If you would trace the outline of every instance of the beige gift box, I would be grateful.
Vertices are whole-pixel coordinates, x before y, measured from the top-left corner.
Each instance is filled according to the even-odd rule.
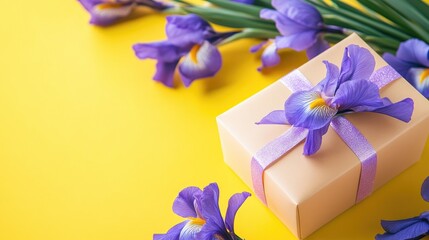
[[[264,184],[268,207],[290,230],[294,235],[301,239],[306,237],[341,213],[354,205],[360,176],[361,164],[356,156],[331,127],[323,138],[321,149],[313,156],[303,156],[303,141],[281,158],[264,172]],[[419,159],[429,132],[429,102],[408,83],[405,79],[401,78],[382,88],[381,93],[382,97],[389,97],[394,103],[410,96],[414,101],[414,113],[410,122],[406,123],[384,115],[373,113],[357,113],[346,117],[366,138],[376,151],[378,158],[374,189],[378,188],[413,164]],[[218,125],[225,161],[244,181],[248,186],[252,188],[251,165],[252,156],[265,145],[288,130],[291,126],[283,125],[255,125],[259,121],[271,111],[283,109],[284,102],[291,95],[291,91],[281,82],[277,81],[243,102],[217,117]],[[362,40],[356,35],[352,35],[297,69],[314,85],[325,77],[326,69],[322,61],[326,60],[339,66],[346,46],[353,44],[369,49],[376,59],[376,70],[388,64]]]

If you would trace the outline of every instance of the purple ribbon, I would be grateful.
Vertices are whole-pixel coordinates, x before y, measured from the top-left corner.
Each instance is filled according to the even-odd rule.
[[[358,188],[356,198],[356,202],[360,202],[372,193],[375,179],[377,163],[377,155],[375,150],[368,141],[352,123],[342,116],[335,117],[330,125],[334,130],[343,140],[346,144],[355,154],[361,163],[361,170]],[[304,140],[308,133],[307,129],[292,126],[291,128],[279,137],[270,142],[257,152],[253,157],[251,163],[251,171],[254,191],[264,204],[267,204],[264,185],[264,171],[299,143]],[[310,90],[313,86],[299,70],[295,70],[280,80],[291,92]],[[374,72],[369,80],[374,83],[380,88],[401,77],[391,66],[385,66]]]

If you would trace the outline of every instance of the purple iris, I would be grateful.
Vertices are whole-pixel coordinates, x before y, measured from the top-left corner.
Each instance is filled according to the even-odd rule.
[[[427,98],[429,98],[429,45],[422,41],[417,39],[411,39],[400,44],[400,45],[395,56],[389,53],[385,53],[383,56],[384,59],[420,92]]]
[[[342,29],[332,26],[327,26],[323,24],[323,20],[321,14],[314,7],[309,4],[299,0],[272,0],[271,4],[277,10],[263,9],[260,13],[260,17],[264,19],[273,20],[281,36],[276,37],[275,42],[276,48],[280,49],[287,48],[291,48],[297,51],[306,50],[308,58],[312,58],[327,49],[330,45],[322,37],[322,32],[342,33]]]
[[[141,6],[145,6],[155,10],[163,10],[170,7],[170,6],[164,4],[153,0],[78,0],[90,14],[91,18],[90,23],[96,25],[103,26],[107,26],[115,23],[125,18],[130,15],[134,8]]]
[[[213,76],[220,70],[222,62],[220,53],[215,45],[224,39],[237,32],[216,33],[213,29],[207,22],[197,15],[191,14],[185,16],[168,16],[166,28],[167,40],[159,42],[135,44],[133,48],[138,58],[143,59],[149,58],[157,60],[156,73],[152,79],[160,82],[169,87],[173,87],[173,80],[176,67],[178,68],[181,78],[187,88],[194,80]]]
[[[174,226],[165,234],[155,234],[153,240],[234,240],[239,239],[234,232],[234,221],[237,210],[251,194],[246,192],[234,194],[229,200],[225,222],[220,212],[218,200],[219,200],[219,189],[216,183],[212,183],[202,190],[196,187],[188,187],[181,191],[173,204],[173,211],[180,216],[186,218],[186,220]]]
[[[258,71],[262,71],[263,68],[269,67],[277,65],[280,61],[280,57],[278,53],[278,49],[277,49],[276,45],[272,39],[263,42],[253,47],[249,50],[253,53],[258,51],[263,48],[263,52],[261,56],[262,66],[258,67]]]
[[[429,212],[423,212],[420,216],[406,219],[389,221],[385,220],[381,220],[381,225],[386,232],[384,234],[380,234],[376,235],[376,240],[401,240],[416,239],[420,239],[429,234]],[[422,198],[429,203],[429,177],[425,179],[425,180],[422,186],[421,191]]]
[[[273,111],[261,120],[260,124],[288,124],[298,127],[305,128],[309,130],[304,147],[304,154],[309,155],[313,154],[319,150],[322,142],[322,137],[327,131],[331,122],[335,117],[356,112],[374,112],[388,115],[405,122],[410,121],[413,109],[413,103],[412,99],[408,98],[396,103],[392,103],[388,98],[381,98],[379,92],[377,85],[368,81],[374,70],[375,62],[374,58],[367,49],[354,45],[349,45],[345,50],[340,71],[337,66],[324,60],[327,70],[326,77],[317,85],[308,91],[299,91],[292,94],[285,102],[285,110],[281,110]]]

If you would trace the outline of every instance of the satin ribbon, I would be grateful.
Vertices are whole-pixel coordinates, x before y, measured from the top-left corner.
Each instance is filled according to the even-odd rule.
[[[375,150],[368,141],[356,127],[344,117],[338,116],[333,119],[330,125],[346,144],[354,153],[358,158],[361,163],[361,171],[356,198],[356,202],[360,202],[372,193],[375,179],[377,164],[377,155]],[[264,204],[267,204],[265,193],[263,174],[265,170],[290,151],[294,147],[304,140],[308,133],[307,129],[292,126],[290,129],[277,138],[270,142],[258,151],[253,157],[251,161],[251,171],[254,191]],[[292,92],[309,90],[313,87],[306,77],[298,70],[295,70],[284,77],[280,81]],[[393,81],[401,77],[391,66],[385,66],[374,72],[369,80],[381,88]]]

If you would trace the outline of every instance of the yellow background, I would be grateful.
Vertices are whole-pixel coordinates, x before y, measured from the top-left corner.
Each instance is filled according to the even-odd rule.
[[[181,85],[175,89],[169,89],[151,80],[154,70],[155,61],[138,61],[131,50],[132,44],[163,39],[165,19],[163,15],[151,15],[107,28],[99,28],[87,24],[89,17],[77,1],[3,1],[0,20],[0,240],[30,240],[151,239],[153,233],[163,233],[182,219],[171,211],[172,202],[180,190],[191,185],[203,187],[212,182],[218,182],[221,190],[220,202],[223,213],[228,199],[234,192],[251,191],[223,162],[215,117],[305,62],[306,58],[303,53],[284,52],[282,65],[261,74],[256,71],[259,61],[258,56],[247,51],[256,41],[242,41],[222,47],[224,66],[216,77],[194,83],[188,90]],[[313,235],[308,239],[370,239],[381,230],[378,220],[412,217],[429,208],[429,204],[422,200],[419,193],[422,182],[429,173],[429,143],[421,161],[392,181],[365,201],[340,216]],[[254,196],[241,207],[236,219],[236,232],[247,239],[294,239],[288,230]]]

